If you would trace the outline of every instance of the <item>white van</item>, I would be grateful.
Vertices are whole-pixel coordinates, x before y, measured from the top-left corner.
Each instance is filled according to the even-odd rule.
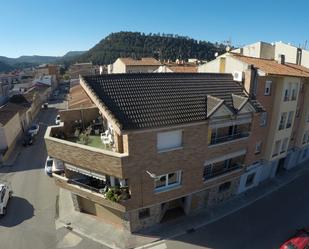
[[[52,173],[60,174],[64,173],[64,165],[63,161],[55,159],[53,159],[52,169]]]

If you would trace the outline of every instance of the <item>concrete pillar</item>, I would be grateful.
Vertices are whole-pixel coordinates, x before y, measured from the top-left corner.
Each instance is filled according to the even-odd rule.
[[[110,183],[112,187],[115,187],[115,177],[114,176],[110,176]]]
[[[81,208],[79,204],[78,197],[76,194],[71,193],[71,195],[73,203],[74,209],[79,212],[81,212]]]

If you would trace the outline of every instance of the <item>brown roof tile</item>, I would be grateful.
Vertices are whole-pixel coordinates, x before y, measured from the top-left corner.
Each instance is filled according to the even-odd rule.
[[[233,57],[247,64],[252,65],[266,73],[266,74],[273,75],[291,76],[296,77],[309,77],[309,69],[299,65],[289,63],[281,64],[274,60],[257,58],[240,55],[235,53],[231,53]]]
[[[71,86],[70,93],[70,98],[68,103],[69,105],[69,109],[71,109],[83,107],[91,107],[95,105],[93,103],[84,90],[81,86],[80,84],[79,84],[72,87]]]
[[[196,73],[197,71],[197,66],[168,66],[173,72],[178,73]]]
[[[159,66],[162,64],[159,61],[153,58],[141,58],[140,60],[136,60],[131,58],[120,58],[121,61],[125,64],[129,66]]]
[[[83,76],[85,83],[91,90],[115,116],[117,120],[121,123],[124,130],[131,129],[152,128],[168,126],[202,121],[207,119],[207,96],[211,95],[213,97],[223,100],[225,105],[234,112],[232,94],[236,94],[240,96],[246,96],[241,85],[237,82],[233,81],[233,76],[229,74],[201,73],[140,73],[138,74],[114,74],[95,76]],[[208,103],[210,108],[216,104],[213,101]]]

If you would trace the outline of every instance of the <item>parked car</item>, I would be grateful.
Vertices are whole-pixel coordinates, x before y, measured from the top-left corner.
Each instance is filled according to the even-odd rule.
[[[62,161],[55,159],[53,161],[52,169],[52,173],[60,174],[64,173],[64,163]]]
[[[292,237],[288,240],[282,245],[281,245],[280,249],[305,249],[309,248],[309,228],[302,228],[304,229],[297,230],[297,231],[293,237]]]
[[[37,135],[39,131],[39,125],[38,124],[34,124],[29,128],[28,133],[30,134]]]
[[[41,107],[43,110],[48,109],[48,103],[46,102],[47,103],[43,103]]]
[[[59,114],[56,116],[55,123],[57,125],[59,125],[61,121],[60,119],[60,115]]]
[[[46,159],[45,168],[45,173],[50,176],[52,175],[52,168],[54,163],[54,159],[52,157],[48,156]]]
[[[33,133],[26,133],[23,138],[22,143],[24,146],[32,145],[34,141],[34,137]]]
[[[12,195],[12,189],[10,184],[6,182],[0,182],[0,215],[3,216],[7,213],[6,212],[8,202]]]

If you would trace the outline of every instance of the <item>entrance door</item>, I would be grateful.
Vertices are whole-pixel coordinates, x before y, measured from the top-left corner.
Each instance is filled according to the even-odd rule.
[[[177,199],[162,204],[162,211],[165,212],[161,220],[161,223],[164,222],[175,219],[184,215],[185,215],[184,208],[185,201],[185,197]]]
[[[277,168],[276,175],[281,174],[285,172],[284,164],[285,164],[286,157],[280,159],[279,160]]]

